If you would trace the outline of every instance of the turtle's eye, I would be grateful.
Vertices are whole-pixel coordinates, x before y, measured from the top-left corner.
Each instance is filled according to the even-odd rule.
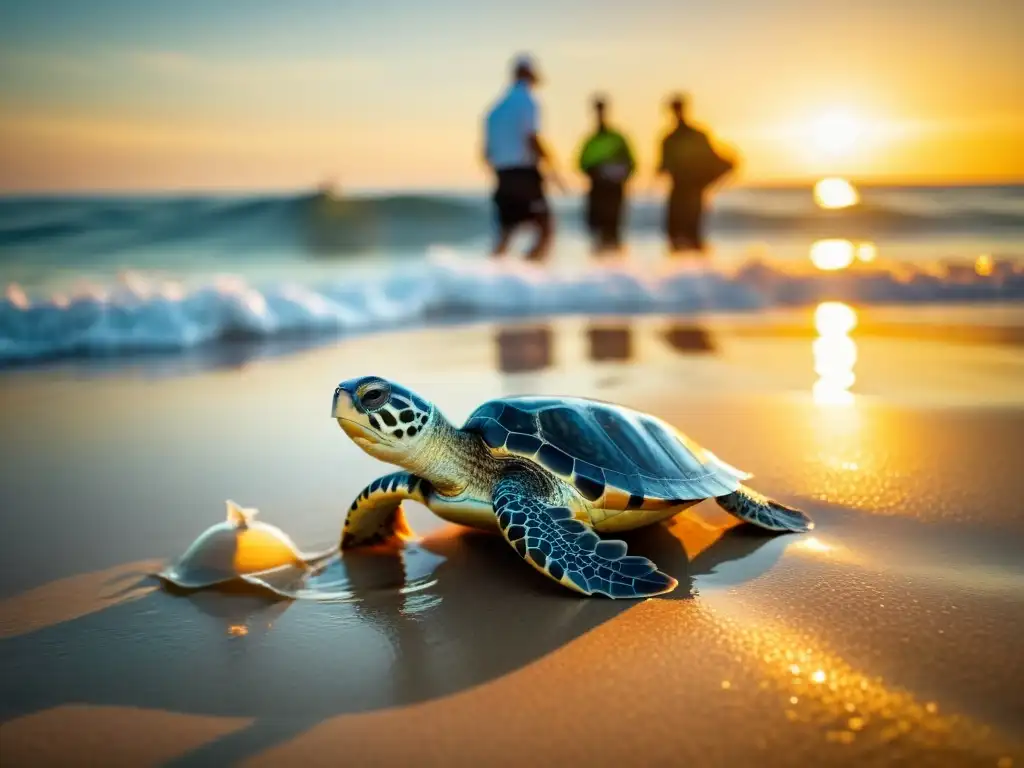
[[[390,387],[384,382],[377,382],[370,386],[360,395],[359,400],[361,406],[368,412],[372,412],[378,410],[386,404],[390,397]]]

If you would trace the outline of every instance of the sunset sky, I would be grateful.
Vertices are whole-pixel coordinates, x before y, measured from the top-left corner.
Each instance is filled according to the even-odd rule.
[[[712,129],[721,146],[741,152],[741,182],[753,184],[790,181],[837,174],[863,179],[930,182],[1024,180],[1024,4],[1018,0],[706,0],[686,3],[675,0],[523,0],[505,5],[437,0],[242,1],[150,3],[137,0],[6,0],[0,7],[0,191],[271,189],[314,185],[328,176],[354,188],[470,188],[489,183],[479,159],[481,114],[507,84],[509,59],[521,49],[535,53],[548,80],[540,92],[543,127],[564,167],[571,161],[590,122],[588,99],[595,89],[611,95],[613,119],[630,135],[647,174],[658,135],[667,124],[662,104],[666,93],[682,88],[693,94],[693,118]]]

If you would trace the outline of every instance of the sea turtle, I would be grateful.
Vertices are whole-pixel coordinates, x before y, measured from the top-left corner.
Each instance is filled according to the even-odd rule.
[[[451,424],[435,406],[405,387],[375,375],[344,380],[333,392],[332,417],[365,453],[408,470],[382,476],[366,487],[349,508],[341,538],[341,549],[406,537],[410,533],[400,504],[407,498],[422,503],[444,520],[476,528],[498,530],[528,564],[566,587],[587,595],[599,594],[614,598],[636,598],[670,592],[678,583],[646,558],[628,555],[624,541],[602,540],[595,534],[628,530],[662,521],[709,497],[737,518],[772,531],[808,531],[814,526],[805,514],[760,495],[740,483],[751,475],[730,466],[657,417],[602,401],[569,397],[507,397],[486,402],[475,410],[460,429]]]

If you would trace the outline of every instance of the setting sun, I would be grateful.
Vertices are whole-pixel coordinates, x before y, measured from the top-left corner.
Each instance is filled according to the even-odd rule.
[[[863,132],[862,122],[847,112],[834,112],[825,115],[816,120],[812,128],[813,141],[818,149],[830,155],[841,154],[848,152],[854,147]]]

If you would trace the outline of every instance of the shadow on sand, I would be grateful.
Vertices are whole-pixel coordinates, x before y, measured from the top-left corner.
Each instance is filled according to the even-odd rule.
[[[277,600],[250,591],[218,590],[175,596],[167,590],[4,640],[0,675],[5,680],[0,722],[69,704],[132,707],[209,716],[254,718],[253,724],[178,757],[178,765],[221,764],[264,750],[332,716],[413,704],[459,692],[526,666],[619,615],[636,602],[579,597],[530,571],[500,537],[449,527],[398,550],[377,549],[348,552],[320,575],[334,587],[342,580],[354,597],[347,601]],[[644,553],[680,580],[676,592],[659,599],[686,600],[695,596],[695,578],[720,572],[732,561],[746,562],[740,581],[767,570],[780,556],[789,537],[771,537],[739,527],[723,530],[688,521],[633,532],[627,536],[632,553]]]

